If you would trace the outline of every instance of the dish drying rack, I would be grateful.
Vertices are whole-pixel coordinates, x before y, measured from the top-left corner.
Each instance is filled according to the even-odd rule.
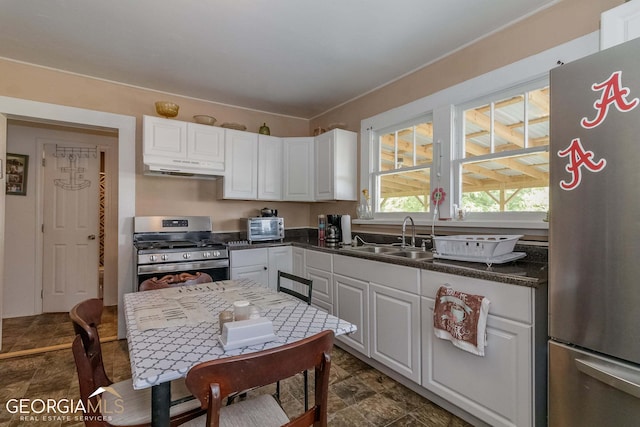
[[[485,263],[489,266],[493,264],[500,264],[522,258],[527,254],[523,252],[513,252],[516,243],[524,235],[455,235],[451,236],[433,236],[435,249],[434,258],[462,261],[478,262]]]

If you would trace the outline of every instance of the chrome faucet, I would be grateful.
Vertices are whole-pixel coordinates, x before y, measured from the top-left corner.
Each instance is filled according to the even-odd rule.
[[[415,247],[415,225],[414,221],[411,216],[406,216],[403,221],[402,228],[402,240],[401,247],[404,248],[407,246],[405,240],[406,231],[406,227],[407,221],[411,221],[412,230],[411,247]]]

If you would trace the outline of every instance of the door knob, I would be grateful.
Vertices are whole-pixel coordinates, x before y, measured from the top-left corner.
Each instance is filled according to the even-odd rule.
[[[94,240],[96,239],[96,235],[94,234],[92,234],[88,236],[88,240]]]

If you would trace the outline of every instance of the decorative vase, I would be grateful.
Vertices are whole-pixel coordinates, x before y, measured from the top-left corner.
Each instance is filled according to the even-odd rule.
[[[259,134],[268,135],[270,135],[270,130],[266,123],[262,123],[264,124],[259,128]]]

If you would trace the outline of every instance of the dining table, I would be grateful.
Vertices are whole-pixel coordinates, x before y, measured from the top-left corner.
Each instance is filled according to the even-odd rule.
[[[126,332],[131,368],[133,389],[151,388],[152,426],[168,426],[170,405],[177,403],[171,401],[171,381],[185,377],[190,368],[200,363],[232,356],[251,353],[292,343],[326,330],[332,330],[336,336],[356,332],[356,325],[334,316],[323,310],[284,293],[278,292],[250,279],[236,279],[124,294]],[[273,325],[273,334],[268,341],[250,345],[233,344],[222,339],[219,321],[219,313],[232,310],[235,301],[249,301],[261,319],[268,319]]]

